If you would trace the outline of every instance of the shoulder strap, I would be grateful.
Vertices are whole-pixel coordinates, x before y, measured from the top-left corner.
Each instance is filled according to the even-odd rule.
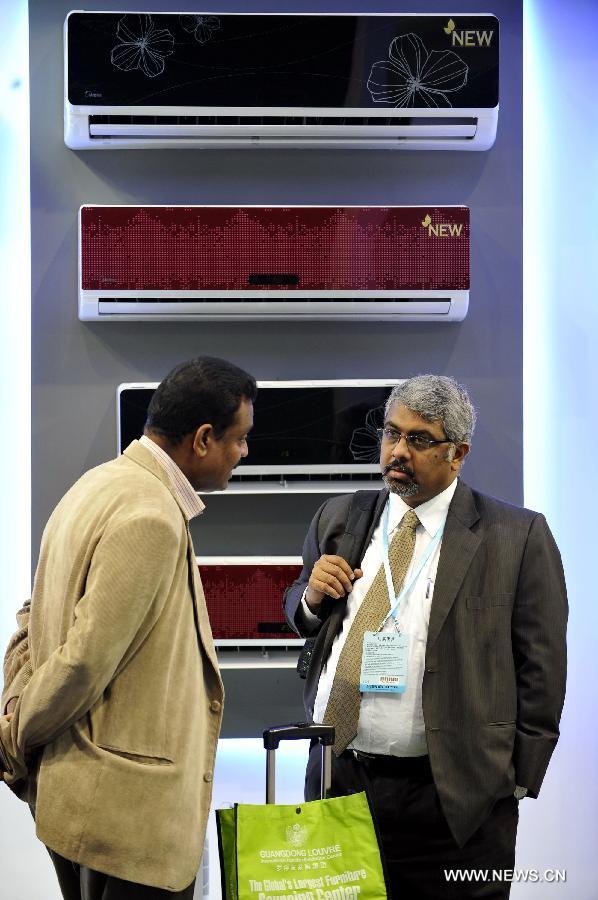
[[[379,495],[379,491],[359,490],[352,495],[347,515],[347,520],[344,532],[339,544],[338,551],[338,555],[347,558],[353,548],[354,540],[354,530],[363,512],[364,505],[373,505]],[[367,500],[366,504],[357,501]]]
[[[371,517],[380,496],[380,490],[360,490],[352,494],[347,511],[346,524],[338,545],[336,553],[356,565],[358,561],[352,560],[355,549],[355,538],[354,531],[361,517],[369,512]],[[307,638],[299,658],[297,666],[297,672],[302,679],[306,679],[316,644],[322,637],[323,632],[321,631],[319,637]],[[323,628],[327,628],[326,621],[337,605],[344,606],[343,601],[325,597],[322,603],[322,607],[319,616],[325,622]]]

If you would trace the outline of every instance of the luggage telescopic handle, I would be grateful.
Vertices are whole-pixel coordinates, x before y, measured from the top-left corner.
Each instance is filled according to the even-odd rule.
[[[324,746],[329,746],[333,744],[335,739],[335,730],[334,726],[303,723],[301,724],[292,724],[269,728],[263,732],[263,739],[265,750],[277,750],[280,742],[287,740],[309,739],[311,740],[316,739]]]
[[[275,803],[275,751],[279,748],[280,741],[287,740],[310,739],[319,741],[321,754],[321,774],[320,793],[322,798],[326,797],[331,787],[331,760],[332,748],[335,738],[335,726],[323,725],[312,725],[306,724],[294,724],[270,728],[263,732],[263,738],[264,746],[267,751],[266,782],[266,803]]]

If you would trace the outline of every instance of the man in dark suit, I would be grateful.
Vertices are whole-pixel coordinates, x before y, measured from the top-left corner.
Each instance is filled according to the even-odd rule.
[[[458,477],[469,448],[475,422],[475,411],[466,390],[448,377],[422,375],[395,386],[387,402],[379,456],[385,489],[340,496],[325,502],[314,517],[305,541],[302,574],[284,595],[288,622],[302,635],[315,637],[306,683],[305,704],[310,719],[335,725],[332,795],[368,790],[381,837],[392,895],[405,900],[508,898],[508,870],[513,869],[519,799],[537,796],[557,739],[565,688],[567,600],[560,555],[543,516],[471,490]],[[306,797],[313,800],[319,793],[318,759],[313,750],[306,774]]]

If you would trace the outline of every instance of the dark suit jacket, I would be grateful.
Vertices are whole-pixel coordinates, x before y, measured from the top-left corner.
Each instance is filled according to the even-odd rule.
[[[441,549],[430,616],[423,687],[423,709],[430,763],[443,810],[456,839],[462,846],[487,817],[496,799],[511,794],[516,784],[526,787],[530,796],[537,796],[559,733],[559,721],[565,693],[567,599],[560,554],[543,515],[479,494],[460,481],[449,509]],[[304,571],[285,594],[285,611],[290,625],[300,632],[299,604],[315,562],[323,554],[340,554],[354,567],[360,565],[387,498],[387,490],[359,492],[327,500],[314,516],[303,549]],[[308,716],[312,715],[319,678],[344,617],[345,601],[325,601],[305,688],[305,703]]]

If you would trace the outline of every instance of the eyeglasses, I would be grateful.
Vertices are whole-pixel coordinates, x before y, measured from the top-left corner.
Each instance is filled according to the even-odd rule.
[[[437,440],[430,438],[418,433],[405,433],[389,427],[377,429],[378,437],[380,441],[395,446],[403,437],[410,448],[419,451],[424,451],[437,444],[450,443],[454,443],[448,439]]]

